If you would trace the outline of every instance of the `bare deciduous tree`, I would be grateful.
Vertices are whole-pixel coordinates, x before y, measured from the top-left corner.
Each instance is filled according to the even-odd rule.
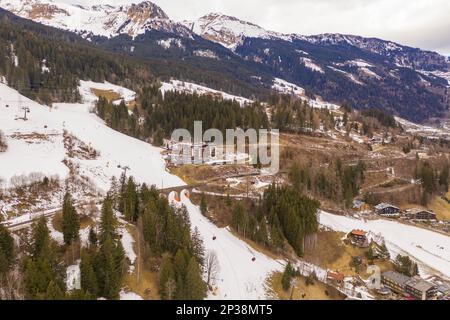
[[[22,276],[18,268],[14,268],[16,269],[12,270],[0,277],[0,300],[23,300],[24,298],[22,291]]]
[[[207,285],[210,286],[214,283],[220,270],[220,267],[218,259],[217,254],[215,251],[209,251],[206,257],[205,263],[205,267],[207,279]]]
[[[8,149],[8,145],[6,141],[6,139],[2,131],[0,131],[0,152],[4,152]]]
[[[176,289],[176,284],[175,282],[171,277],[167,282],[165,286],[166,292],[166,296],[167,300],[173,300],[174,298],[175,293]]]

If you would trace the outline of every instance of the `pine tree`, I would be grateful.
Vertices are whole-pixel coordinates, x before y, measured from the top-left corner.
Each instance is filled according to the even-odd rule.
[[[98,287],[97,278],[92,261],[92,258],[90,253],[84,250],[81,255],[80,269],[81,281],[81,287],[83,291],[93,295],[97,297],[98,291]]]
[[[200,208],[202,215],[206,216],[208,215],[207,202],[206,197],[204,193],[202,193],[201,197]]]
[[[98,240],[97,236],[97,232],[96,234],[94,227],[91,227],[89,231],[89,243],[93,246],[95,246],[96,245]]]
[[[96,266],[96,270],[99,287],[99,294],[104,297],[108,299],[116,299],[119,297],[119,293],[121,285],[121,275],[119,271],[120,269],[116,261],[114,244],[111,238],[107,236],[103,243],[98,255]]]
[[[14,241],[7,228],[0,223],[0,276],[9,271],[13,263],[14,257]]]
[[[290,261],[287,264],[283,273],[281,283],[282,281],[282,286],[283,290],[287,291],[290,289],[291,285],[291,281],[293,274],[293,269],[291,264]]]
[[[389,251],[386,246],[385,242],[383,240],[383,242],[380,248],[381,253],[383,258],[387,260],[390,260],[390,255]]]
[[[159,287],[161,298],[167,300],[171,300],[174,298],[174,294],[176,290],[176,283],[174,287],[173,283],[175,282],[175,273],[173,265],[171,256],[168,254],[164,254],[162,262],[159,277]]]
[[[49,230],[47,226],[47,221],[43,215],[33,227],[32,235],[31,252],[30,252],[33,259],[36,259],[46,254],[49,249],[50,245],[50,236]]]
[[[202,273],[198,263],[194,257],[192,257],[189,262],[187,269],[186,278],[186,287],[187,285],[186,294],[186,300],[201,300],[206,297],[207,287],[205,283],[202,278]]]
[[[130,177],[125,187],[125,191],[122,195],[123,211],[122,213],[124,214],[126,220],[131,221],[137,221],[139,213],[138,210],[139,209],[138,198],[137,187],[132,177]]]
[[[64,293],[65,289],[63,278],[63,269],[56,254],[56,243],[50,238],[50,234],[45,217],[41,217],[33,227],[31,244],[30,247],[30,255],[24,262],[24,281],[26,297],[30,299],[45,299],[47,296],[47,291],[51,282],[53,282],[52,287],[52,292],[60,291]],[[54,289],[55,285],[59,287],[59,290]]]
[[[63,300],[65,297],[64,293],[61,289],[54,281],[50,281],[50,282],[47,289],[46,295],[46,299],[49,300]]]
[[[113,204],[113,208],[117,208],[119,193],[120,195],[120,186],[119,182],[116,177],[117,176],[114,176],[111,178],[110,189],[108,193],[108,194],[111,199]]]
[[[69,192],[67,192],[64,197],[63,209],[62,216],[62,225],[64,240],[64,244],[68,245],[72,244],[74,240],[78,239],[79,235],[80,223],[78,214],[73,204],[72,198]]]
[[[197,227],[195,227],[194,231],[192,234],[192,252],[195,258],[197,259],[198,263],[203,264],[204,260],[205,251],[202,238],[199,231]]]
[[[107,196],[104,201],[102,207],[101,214],[100,231],[100,235],[99,237],[100,243],[103,243],[108,237],[114,240],[118,238],[117,229],[117,225],[118,223],[113,211],[111,197]]]
[[[375,258],[374,251],[372,248],[373,247],[369,247],[368,251],[365,254],[367,258],[370,261],[368,262],[373,262],[374,258]]]
[[[187,293],[186,282],[186,276],[189,256],[188,252],[184,249],[179,249],[176,254],[174,260],[174,267],[176,279],[176,299],[184,299]]]

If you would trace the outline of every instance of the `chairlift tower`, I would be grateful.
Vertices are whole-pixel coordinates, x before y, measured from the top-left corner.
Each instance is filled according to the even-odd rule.
[[[23,107],[21,108],[23,112],[24,110],[24,116],[23,120],[26,120],[24,121],[28,120],[27,118],[27,114],[30,113],[30,108],[28,107]]]
[[[123,172],[124,170],[125,177],[126,175],[128,170],[130,170],[130,167],[128,166],[123,166],[125,167],[122,167]]]

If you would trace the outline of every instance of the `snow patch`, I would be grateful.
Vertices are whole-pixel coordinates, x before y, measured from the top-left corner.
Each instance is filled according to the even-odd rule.
[[[195,52],[194,50],[194,55],[201,57],[204,57],[219,60],[219,58],[213,51],[209,50],[196,50]]]
[[[252,104],[253,102],[252,100],[238,96],[233,95],[220,91],[216,90],[203,86],[188,82],[185,82],[177,80],[170,80],[170,82],[163,82],[161,86],[160,90],[163,95],[168,91],[181,92],[192,94],[205,95],[209,95],[220,98],[220,99],[237,101],[241,106],[248,104]]]
[[[310,99],[305,96],[305,90],[302,88],[294,84],[278,78],[274,78],[273,82],[272,89],[282,94],[295,95],[302,99],[304,101],[308,102],[309,105],[314,108],[321,109],[337,110],[341,107],[332,103],[326,102],[317,97],[316,99]]]
[[[136,92],[121,86],[115,85],[108,82],[101,83],[97,82],[80,80],[80,84],[79,91],[83,98],[83,103],[95,103],[99,98],[92,92],[92,89],[107,91],[112,91],[118,94],[122,98],[118,101],[124,100],[126,102],[131,102],[135,100],[136,96]]]
[[[381,76],[380,76],[373,71],[366,67],[362,67],[358,69],[365,75],[369,77],[376,78],[374,79],[380,80],[382,79]]]
[[[66,272],[66,287],[68,291],[78,290],[81,289],[81,276],[80,265],[80,261],[77,261],[77,264],[68,266]]]
[[[313,60],[309,58],[301,57],[300,60],[303,64],[304,62],[305,67],[313,71],[318,72],[323,74],[325,73],[323,69],[314,62],[313,61]]]
[[[130,262],[132,265],[128,271],[132,273],[134,270],[134,264],[136,260],[137,256],[134,250],[133,245],[135,242],[134,238],[132,236],[128,231],[126,227],[127,226],[121,226],[119,230],[121,237],[122,246],[123,246],[125,253],[126,257],[130,260]]]
[[[124,290],[123,289],[120,293],[120,300],[128,300],[132,301],[137,300],[144,300],[141,296],[133,292],[128,292]]]
[[[159,39],[156,43],[165,49],[170,49],[172,46],[173,45],[184,50],[185,48],[180,39],[171,38],[160,40]]]
[[[349,78],[350,80],[359,85],[364,85],[364,83],[359,80],[356,76],[346,71],[336,68],[332,66],[327,66],[328,68],[332,70],[340,73],[343,74]]]
[[[302,88],[292,83],[291,83],[279,78],[274,78],[272,89],[280,93],[293,95],[304,96],[306,91]]]

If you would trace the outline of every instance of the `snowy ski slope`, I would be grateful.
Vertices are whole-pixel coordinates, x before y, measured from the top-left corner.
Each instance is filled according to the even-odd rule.
[[[205,248],[205,252],[214,251],[217,255],[220,267],[219,275],[215,284],[218,288],[216,295],[209,294],[209,299],[223,299],[252,300],[267,299],[266,287],[265,282],[268,276],[273,272],[278,271],[282,271],[284,267],[284,261],[278,261],[268,257],[261,253],[254,250],[243,241],[239,239],[230,232],[228,228],[219,228],[202,215],[198,206],[194,205],[183,190],[180,196],[181,204],[175,201],[175,193],[171,193],[169,197],[171,202],[180,205],[185,205],[189,213],[191,223],[193,228],[197,227],[203,239]],[[216,236],[216,240],[212,239]],[[252,258],[256,258],[254,262]]]
[[[172,187],[186,184],[182,180],[166,171],[165,163],[161,154],[161,149],[154,147],[149,144],[117,132],[105,125],[103,121],[90,111],[93,105],[92,96],[87,96],[84,104],[75,104],[57,103],[51,108],[41,105],[22,96],[16,91],[0,83],[0,127],[6,137],[9,146],[8,151],[0,154],[0,176],[5,186],[9,185],[13,176],[38,172],[48,176],[58,175],[61,179],[67,177],[69,169],[61,162],[68,157],[63,141],[63,134],[64,130],[84,143],[98,151],[99,155],[96,159],[86,160],[75,158],[70,158],[79,168],[81,174],[89,178],[102,190],[107,190],[112,176],[120,176],[124,167],[129,166],[128,174],[135,177],[138,182],[152,184],[158,187]],[[19,106],[27,106],[30,110],[27,121],[20,119],[24,113]],[[100,89],[117,90],[117,86],[99,84]],[[124,88],[120,91],[125,93],[125,98],[130,97],[130,91]],[[89,85],[96,86],[92,83],[83,83],[82,94],[86,92],[85,87]]]

